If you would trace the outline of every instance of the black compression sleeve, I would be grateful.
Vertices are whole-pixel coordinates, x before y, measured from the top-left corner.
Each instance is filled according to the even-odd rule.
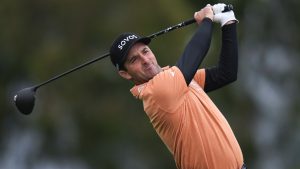
[[[206,69],[205,70],[206,73],[205,84],[204,88],[205,92],[213,91],[214,90],[224,86],[236,80],[237,79],[238,63],[238,46],[237,42],[236,23],[232,24],[226,25],[222,27],[222,46],[218,65],[214,67]]]
[[[189,84],[193,78],[199,66],[203,60],[210,46],[211,39],[212,35],[212,20],[208,18],[205,18],[202,22],[197,31],[188,44],[185,49],[184,52],[176,64],[176,65],[181,71],[182,72],[186,82],[188,86]]]

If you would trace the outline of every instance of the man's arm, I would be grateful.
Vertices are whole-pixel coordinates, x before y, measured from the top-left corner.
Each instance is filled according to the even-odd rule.
[[[212,10],[210,5],[209,5],[204,8],[198,12],[195,13],[195,18],[198,24],[202,23],[201,24],[198,29],[197,31],[188,44],[185,49],[184,52],[176,64],[176,65],[181,71],[182,72],[185,79],[187,85],[190,85],[189,84],[193,78],[199,66],[203,60],[210,46],[211,39],[212,35],[212,14],[213,16]]]
[[[206,69],[205,70],[206,74],[205,79],[205,84],[204,88],[205,92],[209,92],[215,90],[228,84],[236,80],[237,79],[238,63],[238,46],[237,42],[236,23],[226,25],[222,27],[222,45],[221,52],[218,65],[214,67]]]

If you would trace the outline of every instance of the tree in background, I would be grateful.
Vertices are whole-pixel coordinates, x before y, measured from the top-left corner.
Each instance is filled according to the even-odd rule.
[[[194,12],[207,3],[214,4],[218,1],[200,2],[191,0],[179,2],[167,0],[145,1],[77,1],[57,0],[49,1],[27,0],[1,0],[0,5],[0,92],[1,96],[0,105],[0,168],[19,169],[38,168],[118,169],[137,168],[141,169],[164,168],[176,168],[171,155],[157,136],[148,120],[139,101],[134,99],[129,92],[132,85],[118,77],[108,58],[44,88],[37,93],[38,98],[34,112],[29,116],[20,115],[14,107],[11,99],[15,91],[23,87],[32,85],[107,51],[114,37],[122,32],[131,31],[146,35],[192,17]],[[243,150],[245,161],[251,168],[265,169],[300,168],[299,158],[300,152],[298,144],[300,140],[299,94],[299,48],[300,40],[298,35],[299,25],[299,2],[294,0],[281,1],[255,1],[223,1],[234,5],[236,15],[240,22],[238,26],[240,59],[238,81],[225,88],[210,94],[231,124]],[[197,26],[190,26],[182,30],[177,30],[154,40],[150,47],[159,55],[158,59],[163,65],[174,64]],[[219,39],[219,28],[216,24],[211,48],[203,66],[208,66],[216,60]]]

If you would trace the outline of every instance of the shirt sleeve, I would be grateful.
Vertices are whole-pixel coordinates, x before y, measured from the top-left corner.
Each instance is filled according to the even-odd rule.
[[[202,89],[204,89],[205,83],[205,81],[206,77],[205,79],[206,73],[205,69],[198,69],[195,75],[194,80],[199,84]]]

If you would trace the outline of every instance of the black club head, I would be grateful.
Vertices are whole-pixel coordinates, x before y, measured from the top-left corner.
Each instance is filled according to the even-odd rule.
[[[35,102],[35,98],[36,88],[32,87],[28,87],[30,88],[26,88],[19,91],[17,93],[14,97],[14,101],[17,107],[20,112],[27,115],[31,113],[34,107]]]

